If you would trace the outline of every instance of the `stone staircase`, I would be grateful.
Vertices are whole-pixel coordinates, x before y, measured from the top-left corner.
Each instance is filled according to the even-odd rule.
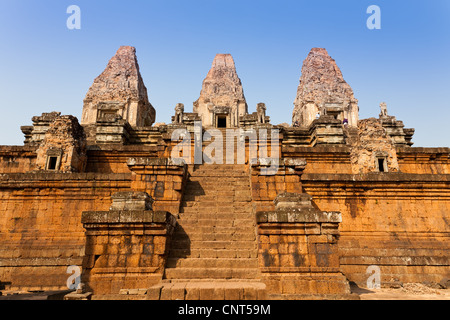
[[[179,215],[178,224],[174,232],[163,282],[151,288],[148,294],[150,299],[168,300],[173,299],[233,299],[265,299],[265,285],[259,279],[255,217],[252,208],[250,184],[248,173],[244,165],[212,165],[204,164],[190,168],[190,175],[186,188]]]

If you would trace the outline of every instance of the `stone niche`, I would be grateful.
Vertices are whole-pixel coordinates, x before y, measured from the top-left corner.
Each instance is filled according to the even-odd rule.
[[[86,151],[86,137],[83,128],[78,122],[77,118],[69,115],[65,116],[56,115],[53,119],[45,133],[37,151],[36,169],[40,171],[75,172],[84,172],[87,160]]]
[[[274,201],[275,205],[275,211],[257,211],[259,264],[262,275],[262,281],[266,283],[267,294],[276,297],[285,298],[289,296],[301,299],[318,298],[338,299],[351,297],[349,283],[340,270],[338,247],[339,231],[339,224],[342,220],[340,212],[322,212],[313,206],[311,196],[305,193],[291,193],[285,192],[278,195]]]
[[[91,292],[95,295],[118,294],[121,289],[133,289],[148,288],[161,281],[163,274],[171,237],[176,223],[176,218],[166,211],[152,211],[153,199],[145,192],[118,192],[111,197],[113,201],[109,211],[91,212],[82,212],[82,222],[85,229],[86,239],[85,256],[83,260],[81,282],[86,285],[86,290]]]

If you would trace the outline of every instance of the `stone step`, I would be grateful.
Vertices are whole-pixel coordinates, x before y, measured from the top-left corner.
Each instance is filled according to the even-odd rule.
[[[239,212],[236,212],[236,209],[222,208],[212,208],[190,207],[186,207],[181,209],[179,215],[181,220],[180,223],[184,220],[188,219],[203,220],[219,220],[224,219],[228,220],[239,219],[246,219],[255,220],[255,216],[252,211],[254,210],[250,208],[239,208]]]
[[[179,232],[190,234],[195,232],[204,233],[226,233],[230,234],[239,233],[254,233],[256,229],[256,226],[251,226],[243,225],[245,226],[227,227],[223,227],[217,226],[219,227],[209,226],[188,225],[184,225],[175,229],[174,233]]]
[[[206,249],[225,249],[229,250],[240,249],[252,249],[256,250],[257,246],[256,241],[250,240],[245,241],[243,240],[237,241],[239,240],[233,241],[228,240],[220,241],[210,241],[196,240],[186,239],[180,240],[174,239],[176,240],[171,241],[171,249],[183,249],[187,248]]]
[[[213,200],[189,201],[183,201],[181,208],[188,207],[193,207],[207,209],[225,208],[230,209],[236,209],[240,208],[244,206],[248,208],[252,208],[252,204],[249,198],[245,198],[244,196],[238,196],[233,202],[233,199],[227,199],[230,201],[225,202],[221,201],[217,201],[220,199]],[[186,205],[191,201],[191,205]]]
[[[169,257],[174,258],[227,258],[231,259],[236,258],[257,258],[257,252],[254,248],[250,249],[239,248],[231,250],[225,249],[215,249],[195,248],[191,248],[187,247],[185,248],[171,248],[169,253]]]
[[[255,226],[255,219],[253,218],[231,219],[230,220],[224,219],[199,219],[195,217],[188,218],[190,217],[182,218],[177,222],[183,226],[193,226],[198,225],[196,226],[217,227],[225,227],[248,226]]]
[[[182,203],[180,204],[182,205],[188,202],[194,202],[198,203],[206,201],[215,201],[219,200],[217,195],[195,194],[191,194],[187,192],[187,193],[184,194]],[[236,196],[237,191],[230,191],[228,196],[227,198],[231,201],[227,203],[229,203],[236,197],[240,197],[240,196],[239,192]],[[251,194],[247,195],[251,197]]]
[[[241,186],[249,186],[250,182],[248,178],[243,178],[239,179],[231,177],[190,177],[188,181],[187,182],[187,187],[191,186],[202,185],[214,186],[217,187],[217,183],[221,183],[223,187],[225,183],[230,185],[228,186],[234,186],[232,187]]]
[[[246,182],[250,180],[250,178],[248,174],[247,173],[243,174],[237,174],[233,172],[220,172],[212,171],[210,172],[198,172],[194,174],[190,174],[188,179],[188,183],[189,181],[194,182],[198,181],[201,182],[205,181],[205,182],[213,180],[221,181],[240,182]]]
[[[223,181],[217,180],[219,181],[198,182],[200,181],[192,182],[193,181],[187,183],[185,192],[187,193],[192,192],[197,193],[198,191],[202,191],[206,193],[208,191],[218,192],[218,191],[222,192],[227,191],[245,191],[250,192],[250,182],[231,182]]]
[[[202,281],[203,279],[188,281],[183,280],[179,281],[163,282],[152,287],[147,290],[147,299],[150,300],[266,300],[267,297],[264,283],[257,281]]]
[[[225,170],[216,169],[212,169],[210,170],[200,170],[192,172],[189,174],[190,178],[217,177],[218,177],[226,179],[244,179],[248,180],[249,178],[249,173],[245,171]]]
[[[189,173],[189,177],[190,179],[199,180],[204,180],[208,178],[217,179],[222,179],[242,181],[249,180],[250,176],[248,172],[239,171],[235,171],[231,170],[227,171],[215,169],[213,170],[207,170],[197,171]]]
[[[205,210],[201,209],[197,210],[193,209],[185,210],[181,210],[179,217],[180,217],[179,222],[180,224],[185,223],[191,221],[196,221],[201,222],[207,224],[210,222],[214,222],[224,220],[229,222],[233,222],[235,220],[241,220],[237,222],[242,222],[246,223],[248,222],[255,221],[255,215],[253,214],[251,209],[247,209],[243,208],[239,209],[243,212],[235,212],[231,209],[221,208],[215,209],[207,209]]]
[[[183,196],[183,200],[181,204],[183,206],[190,202],[197,203],[197,206],[206,206],[208,203],[212,206],[224,206],[220,204],[230,207],[235,207],[238,205],[233,205],[234,202],[251,202],[252,198],[250,193],[246,194],[242,192],[234,192],[234,194],[229,196],[225,197],[228,201],[226,203],[222,202],[216,202],[219,200],[223,200],[221,196],[212,194],[203,194],[199,195],[193,194],[186,194]]]
[[[258,258],[169,258],[166,264],[166,268],[258,268]]]
[[[236,213],[231,209],[230,210],[224,209],[220,209],[220,211],[217,209],[204,210],[200,209],[196,210],[195,208],[190,208],[185,210],[181,210],[180,215],[180,223],[189,219],[194,220],[228,220],[226,221],[233,220],[246,220],[251,221],[255,220],[253,215],[250,209],[246,212],[242,212]]]
[[[241,164],[225,164],[227,163],[221,164],[212,164],[204,163],[206,164],[199,165],[195,165],[194,168],[190,167],[189,169],[190,173],[191,171],[193,172],[201,170],[233,170],[231,171],[238,170],[246,170],[246,166]]]
[[[248,208],[252,208],[252,204],[250,200],[241,196],[231,199],[227,202],[222,202],[208,200],[196,201],[182,201],[181,208],[195,207],[196,208],[203,208],[204,210],[211,209],[221,208],[232,209],[238,209],[242,207]]]
[[[226,175],[214,175],[194,176],[190,176],[187,181],[188,184],[204,183],[221,182],[225,182],[234,183],[238,184],[249,183],[250,181],[249,177],[237,177],[232,174],[234,173],[230,173]]]
[[[165,268],[165,279],[229,279],[259,279],[259,273],[257,268]]]
[[[209,201],[187,201],[182,203],[181,209],[188,208],[193,208],[205,210],[220,209],[224,209],[221,211],[230,210],[238,210],[243,207],[247,211],[253,207],[251,201],[239,201],[237,200],[233,202],[216,202],[207,200]],[[243,211],[238,211],[241,212]]]
[[[210,193],[214,195],[217,194],[224,196],[233,196],[231,195],[250,193],[251,195],[251,190],[249,182],[237,182],[217,181],[212,182],[200,182],[196,183],[192,182],[186,185],[185,194],[206,195]]]
[[[256,223],[253,211],[249,175],[244,165],[203,165],[197,166],[195,170],[189,169],[190,176],[183,196],[178,223],[172,238],[170,251],[165,271],[165,281],[174,281],[179,282],[175,289],[166,285],[160,289],[160,296],[170,297],[191,295],[183,284],[186,280],[196,281],[201,280],[209,285],[225,280],[236,279],[242,281],[259,278],[257,252],[256,229]],[[194,288],[192,292],[199,292]]]
[[[182,233],[174,233],[172,237],[172,241],[179,240],[202,241],[237,241],[242,240],[247,241],[256,241],[256,235],[254,232],[242,233],[236,233],[232,234],[228,233],[218,233],[214,232],[208,233],[197,232],[193,233],[188,233],[190,234]]]
[[[205,191],[216,192],[221,192],[219,193],[234,191],[250,191],[250,182],[225,182],[221,181],[209,182],[191,181],[186,184],[185,192],[189,193],[190,192],[198,193],[200,191],[207,192]]]
[[[211,177],[211,178],[216,179],[247,180],[251,179],[249,173],[245,171],[225,170],[216,169],[212,169],[210,170],[198,170],[193,172],[189,172],[189,177],[191,178],[195,178],[201,180]]]
[[[194,207],[187,207],[187,209],[180,210],[179,218],[180,217],[179,223],[182,223],[188,220],[228,220],[226,221],[235,220],[243,220],[254,221],[256,216],[252,213],[252,209],[241,208],[240,211],[242,212],[236,212],[232,209],[222,208],[213,208],[203,209],[201,208],[197,209]]]
[[[248,177],[240,177],[242,178],[234,177],[231,172],[229,177],[228,175],[225,176],[190,176],[187,182],[189,186],[189,184],[191,184],[195,185],[196,183],[207,184],[213,184],[216,182],[226,182],[233,183],[237,185],[247,184],[251,183]]]
[[[196,199],[192,199],[186,200],[185,196],[212,196],[216,197],[218,201],[224,202],[225,200],[229,202],[230,197],[233,197],[239,195],[249,196],[252,194],[245,189],[241,189],[229,188],[221,187],[220,189],[216,188],[213,189],[209,188],[198,188],[187,190],[186,191],[183,196],[183,201],[190,201],[195,202]]]

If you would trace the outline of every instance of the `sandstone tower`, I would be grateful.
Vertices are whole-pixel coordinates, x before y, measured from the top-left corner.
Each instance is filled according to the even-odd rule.
[[[194,113],[198,113],[202,120],[204,127],[239,127],[239,117],[246,115],[248,107],[245,99],[242,85],[236,71],[234,60],[230,54],[216,54],[211,68],[203,82],[202,88],[199,99],[194,102],[193,109]]]
[[[336,119],[342,122],[347,119],[349,126],[356,127],[358,120],[358,101],[354,96],[352,88],[346,83],[341,72],[334,59],[329,56],[325,48],[313,48],[305,60],[302,67],[302,72],[296,98],[294,103],[293,124],[297,122],[299,126],[308,127],[316,118],[318,114],[323,115],[331,115]]]
[[[134,47],[126,46],[122,46],[118,50],[114,57],[110,60],[105,70],[97,77],[87,93],[84,101],[81,124],[84,125],[94,125],[99,119],[118,116],[127,121],[132,127],[142,127],[151,126],[155,120],[155,110],[148,100],[147,91],[139,71],[139,67],[136,56],[136,51]]]

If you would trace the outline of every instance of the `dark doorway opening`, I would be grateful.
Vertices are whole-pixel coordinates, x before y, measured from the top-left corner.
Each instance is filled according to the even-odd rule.
[[[224,128],[228,127],[226,125],[226,116],[219,116],[217,120],[217,127],[220,128]]]
[[[381,158],[379,158],[378,161],[379,172],[386,172],[385,165],[385,159]]]
[[[57,160],[59,158],[55,157],[50,157],[49,160],[48,166],[48,170],[56,170]]]

